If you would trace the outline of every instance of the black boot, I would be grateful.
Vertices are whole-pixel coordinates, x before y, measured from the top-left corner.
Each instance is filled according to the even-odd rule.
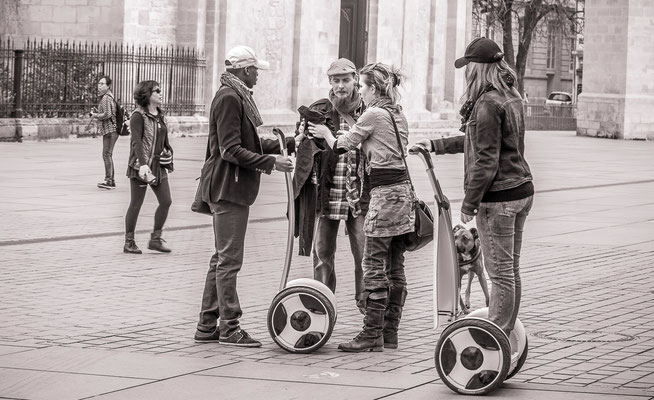
[[[161,237],[162,233],[162,230],[156,230],[151,233],[151,238],[148,245],[148,249],[166,253],[171,252],[170,248],[165,247],[164,242],[166,241]]]
[[[401,287],[391,287],[389,294],[389,303],[386,309],[385,313],[383,329],[384,347],[394,349],[398,347],[398,329],[407,294],[407,289],[403,286]]]
[[[135,242],[134,237],[134,232],[127,232],[125,235],[124,253],[137,254],[142,254],[142,252],[138,247]]]
[[[367,298],[366,313],[364,319],[364,326],[362,331],[355,338],[348,342],[339,344],[338,349],[347,352],[360,352],[371,351],[378,352],[383,351],[384,343],[382,332],[383,326],[384,314],[386,306],[387,298],[377,299],[373,299]]]

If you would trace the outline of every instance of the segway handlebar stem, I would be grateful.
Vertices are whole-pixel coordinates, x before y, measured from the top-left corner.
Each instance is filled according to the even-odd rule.
[[[459,284],[459,273],[457,256],[453,238],[450,204],[448,200],[444,195],[434,171],[434,165],[428,150],[421,146],[414,146],[409,149],[409,154],[418,155],[423,160],[433,190],[438,212],[437,222],[435,226],[435,240],[434,251],[435,269],[433,286],[434,290],[434,329],[453,321],[458,313],[458,302],[460,289]]]
[[[279,291],[282,291],[286,286],[288,279],[292,257],[294,238],[295,213],[294,208],[294,194],[292,180],[292,176],[290,172],[286,172],[285,174],[288,202],[287,208],[288,226],[287,242],[284,266]],[[279,128],[273,128],[272,132],[277,138],[280,148],[281,154],[284,156],[288,156],[285,137],[284,133]]]
[[[409,149],[409,154],[415,155],[419,155],[423,161],[434,193],[434,197],[438,206],[439,214],[441,213],[442,209],[449,210],[450,206],[449,200],[444,196],[439,182],[434,172],[434,165],[428,150],[419,145],[415,145]]]

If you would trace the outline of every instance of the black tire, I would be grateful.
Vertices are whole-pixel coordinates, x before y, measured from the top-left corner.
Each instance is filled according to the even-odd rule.
[[[328,298],[319,291],[313,288],[305,286],[293,286],[283,290],[275,296],[268,311],[267,318],[267,324],[269,333],[274,342],[283,349],[291,353],[304,354],[313,352],[323,346],[330,339],[336,320],[336,313],[334,307]],[[294,308],[287,311],[289,305]],[[308,330],[315,324],[314,330]]]
[[[435,359],[436,369],[441,380],[454,392],[467,395],[483,395],[491,392],[501,385],[506,378],[510,365],[510,345],[507,336],[494,324],[489,321],[478,318],[465,318],[454,322],[445,328],[439,338],[435,351]],[[485,363],[488,369],[481,370]]]
[[[524,350],[517,362],[516,366],[507,376],[505,380],[507,380],[511,378],[517,374],[520,370],[524,364],[527,358],[528,352],[528,340],[529,339],[525,338],[526,341]]]

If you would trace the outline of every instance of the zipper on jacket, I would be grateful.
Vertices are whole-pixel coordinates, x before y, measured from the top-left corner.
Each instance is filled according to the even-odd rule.
[[[240,167],[236,166],[235,173],[235,182],[238,182],[239,178],[239,168]]]

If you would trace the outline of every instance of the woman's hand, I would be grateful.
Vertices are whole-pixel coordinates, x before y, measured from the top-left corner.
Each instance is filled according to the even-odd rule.
[[[416,142],[415,145],[420,146],[427,150],[429,152],[433,151],[432,150],[432,144],[430,139],[423,139]]]
[[[141,178],[145,180],[146,179],[146,175],[151,173],[151,171],[148,165],[142,165],[139,167],[139,171],[138,173]]]
[[[330,130],[324,125],[318,125],[311,123],[313,122],[308,122],[308,129],[309,131],[314,137],[324,139],[333,138],[333,136]]]
[[[462,212],[461,213],[461,222],[465,224],[466,224],[474,219],[475,216],[473,215],[469,215]]]

